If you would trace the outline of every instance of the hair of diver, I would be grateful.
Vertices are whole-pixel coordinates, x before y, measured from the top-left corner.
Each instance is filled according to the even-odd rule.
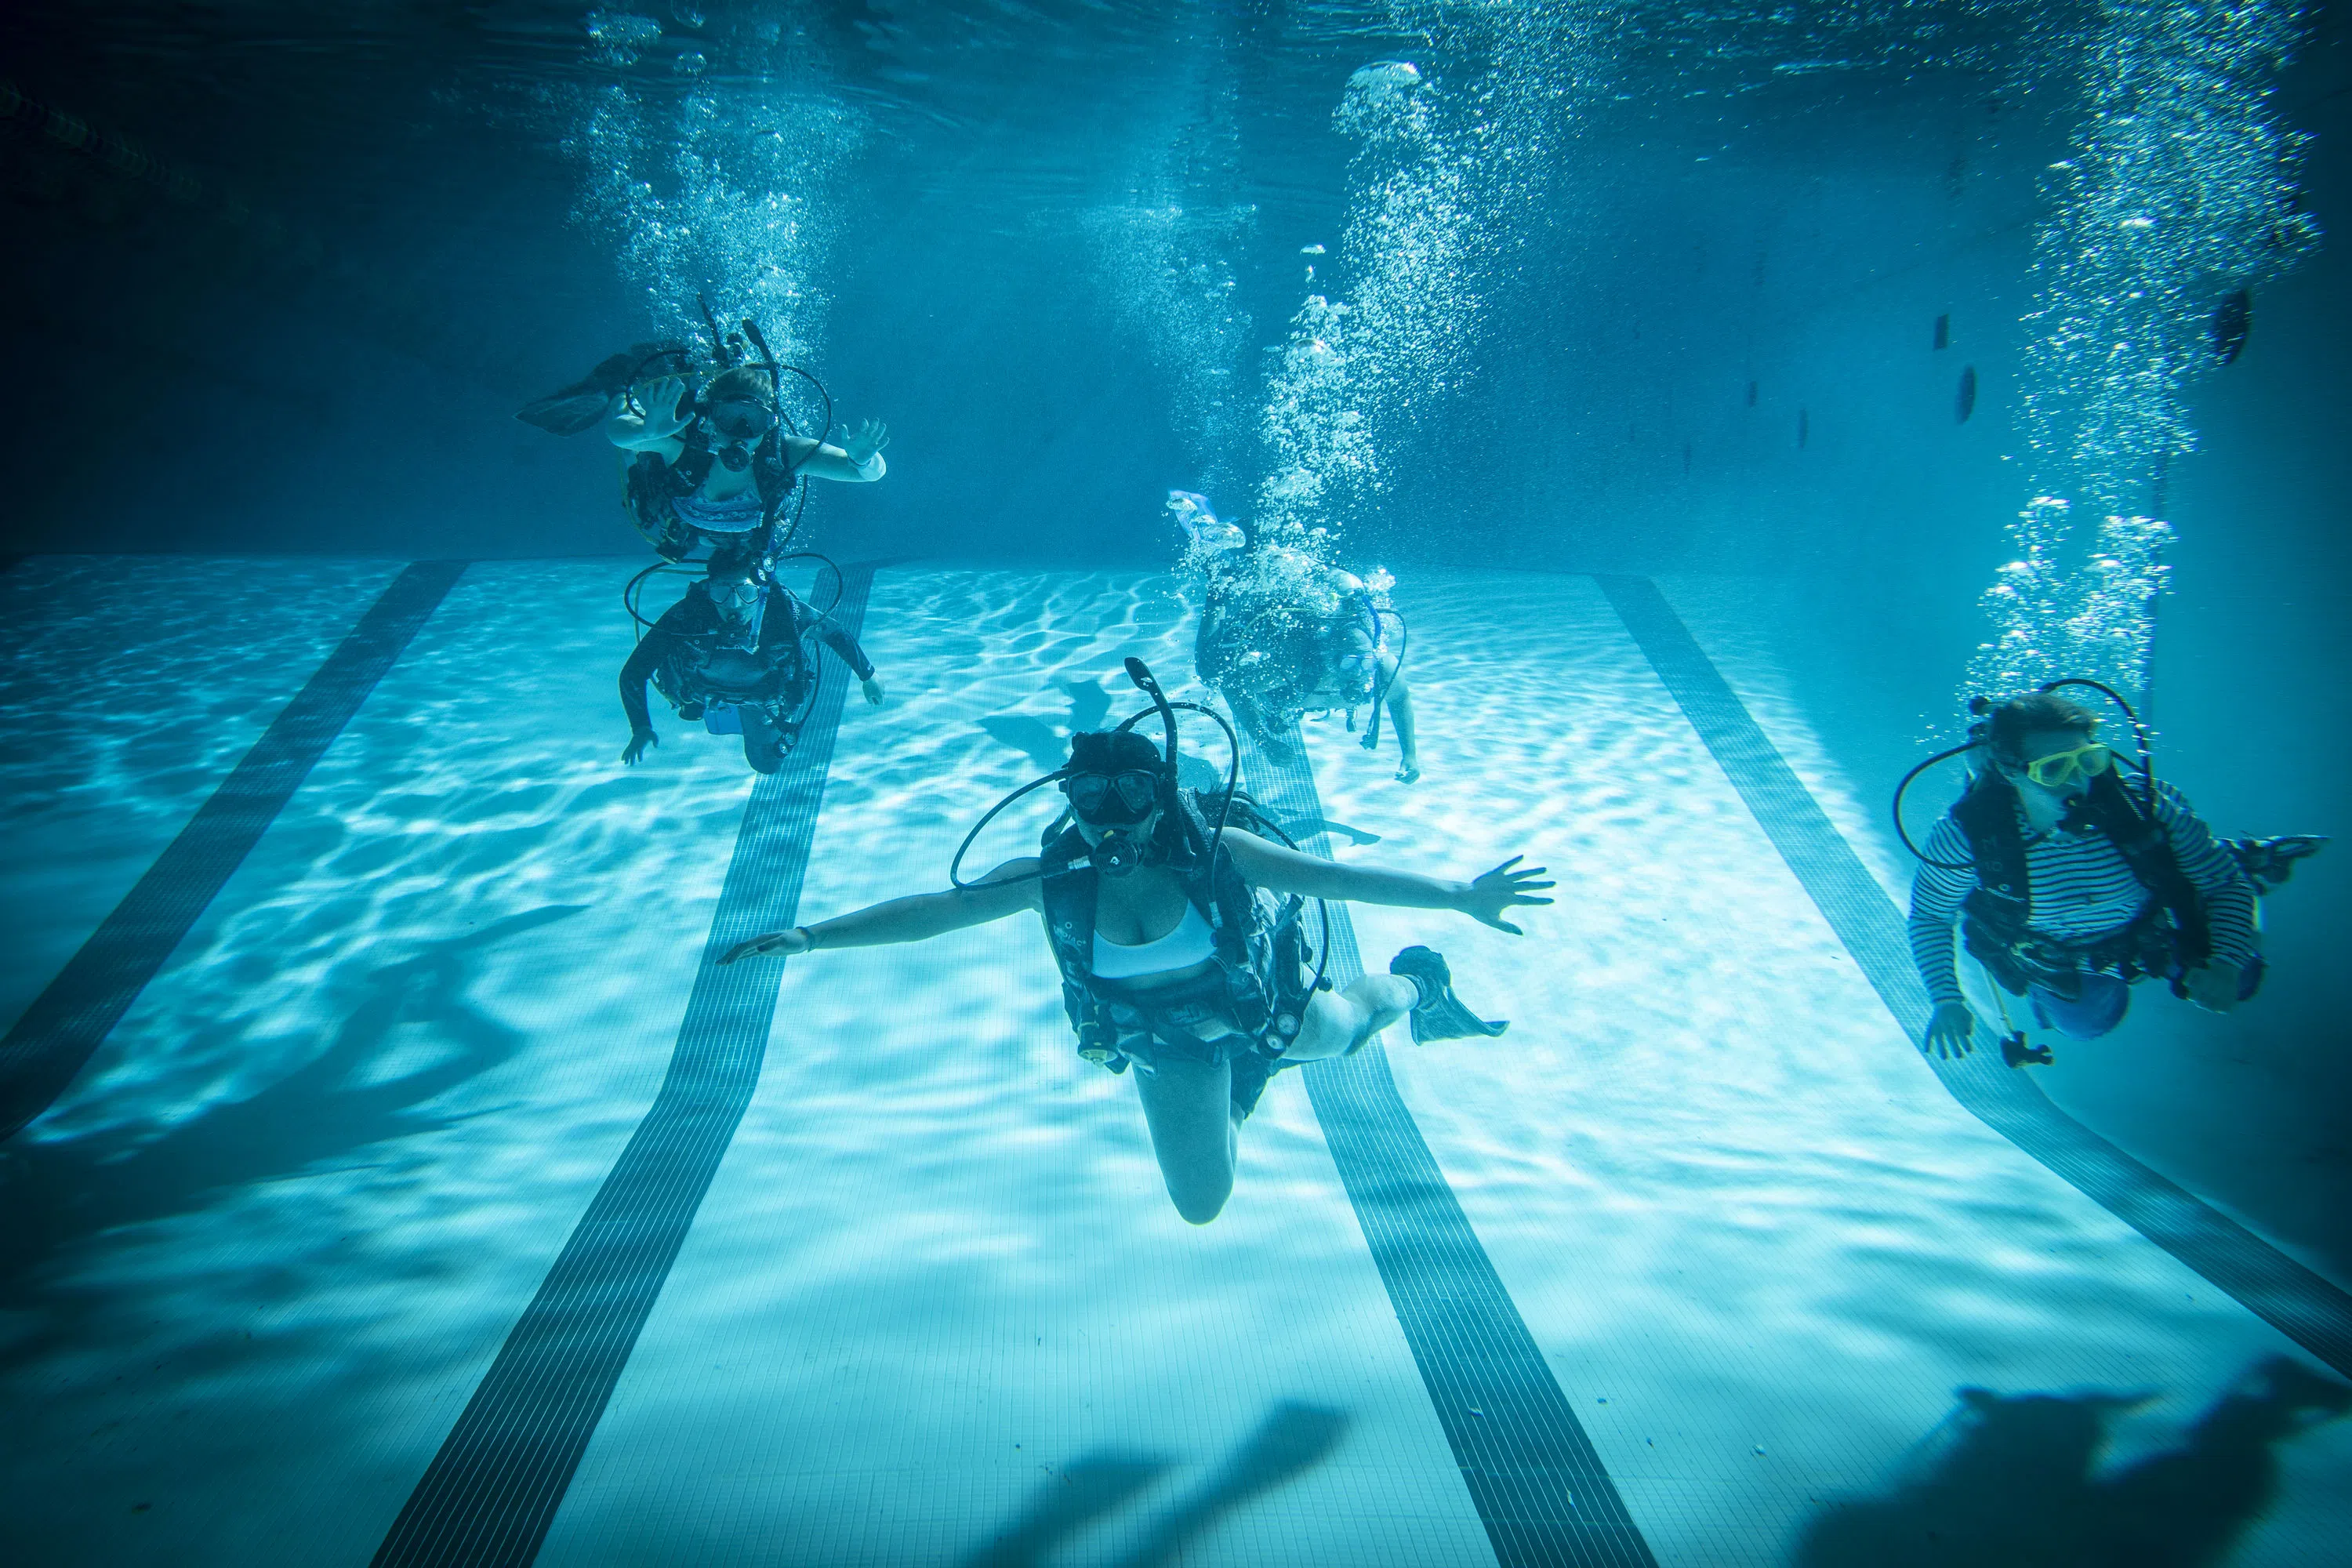
[[[2050,693],[2067,687],[2082,687],[2098,691],[2123,712],[2131,725],[2138,758],[2138,767],[2143,778],[2143,805],[2152,816],[2156,806],[2156,776],[2153,770],[2152,750],[2146,727],[2134,707],[2113,688],[2102,682],[2085,678],[2065,678],[2045,683],[2037,689]]]
[[[693,566],[708,566],[707,558],[688,557],[677,562],[658,561],[635,574],[623,589],[624,605],[633,622],[633,634],[640,628],[649,628],[656,623],[643,616],[637,605],[644,582],[652,575],[669,571],[685,574]],[[821,616],[830,616],[845,597],[845,576],[838,563],[818,551],[799,551],[770,558],[770,566],[793,560],[814,560],[832,569],[835,581],[835,590],[830,603],[819,613]]]
[[[1920,849],[1908,834],[1901,811],[1906,792],[1920,774],[1943,761],[1990,746],[1981,724],[1972,725],[1969,740],[1937,752],[1909,768],[1896,786],[1892,796],[1891,812],[1898,838],[1916,860],[1937,868],[1960,871],[1975,869],[1974,862],[1952,863],[1935,859]],[[2088,678],[2066,678],[2045,682],[2035,689],[2049,693],[2069,687],[2084,687],[2099,691],[2125,713],[2133,730],[2145,809],[2154,815],[2157,781],[2147,731],[2133,706],[2110,686]],[[1993,705],[1981,695],[1971,701],[1971,712],[1990,713]]]

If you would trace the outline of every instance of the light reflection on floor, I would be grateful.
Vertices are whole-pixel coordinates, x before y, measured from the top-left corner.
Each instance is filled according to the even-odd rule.
[[[733,744],[670,720],[647,767],[620,769],[618,563],[475,566],[54,1115],[1,1154],[13,1249],[0,1281],[1,1510],[46,1562],[364,1562],[654,1092],[749,786]],[[2116,1464],[2163,1450],[2279,1338],[1966,1115],[1927,1074],[1586,579],[1433,574],[1404,583],[1428,776],[1407,790],[1334,722],[1309,731],[1328,815],[1382,837],[1351,857],[1468,874],[1524,848],[1562,873],[1564,900],[1516,942],[1451,916],[1359,910],[1367,960],[1430,939],[1452,954],[1465,995],[1515,1020],[1504,1041],[1391,1051],[1402,1090],[1661,1563],[1790,1562],[1839,1498],[1892,1497],[1952,1439],[1956,1394],[2152,1395],[2099,1413]],[[1225,1218],[1195,1231],[1162,1198],[1130,1089],[1074,1057],[1039,933],[1020,921],[911,949],[833,953],[787,969],[763,1083],[547,1542],[547,1563],[1265,1562],[1475,1563],[1491,1560],[1298,1083],[1280,1081],[1245,1131],[1242,1185]],[[904,570],[877,577],[865,637],[893,700],[848,707],[802,906],[812,917],[937,883],[961,833],[1073,722],[1130,711],[1119,656],[1185,673],[1190,637],[1175,584],[1156,577]],[[2316,1563],[2352,1511],[2352,1423],[2281,1443],[2284,1496],[2235,1562]],[[32,825],[0,885],[14,923],[76,869]],[[174,642],[178,681],[250,684],[264,724],[270,656]],[[6,981],[27,996],[106,907],[85,898]],[[1841,827],[1860,833],[1854,792],[1815,755],[1797,760]],[[107,604],[177,605],[181,584],[106,582]],[[182,784],[148,811],[157,846],[203,791]],[[235,759],[224,739],[177,765],[200,783]],[[102,642],[53,636],[57,660],[95,659]],[[1028,849],[1016,813],[982,861]],[[130,752],[90,776],[144,777]],[[323,657],[332,616],[301,632]]]

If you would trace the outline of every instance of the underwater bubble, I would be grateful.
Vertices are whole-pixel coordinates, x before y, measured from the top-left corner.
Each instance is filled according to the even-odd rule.
[[[705,25],[706,19],[703,12],[691,6],[679,5],[671,7],[670,16],[680,26],[688,30],[700,30]]]
[[[680,55],[673,61],[673,70],[677,75],[693,77],[701,75],[707,68],[707,58],[702,53],[690,51]]]
[[[633,14],[594,12],[586,18],[586,29],[589,37],[601,43],[624,47],[642,47],[657,41],[664,36],[659,23],[652,18]]]
[[[1322,255],[1327,253],[1327,247],[1322,244],[1317,243],[1302,247],[1300,253],[1306,255]]]
[[[1336,118],[1342,128],[1353,134],[1379,137],[1397,134],[1414,129],[1413,99],[1424,81],[1420,69],[1407,61],[1380,61],[1360,68],[1349,78]]]

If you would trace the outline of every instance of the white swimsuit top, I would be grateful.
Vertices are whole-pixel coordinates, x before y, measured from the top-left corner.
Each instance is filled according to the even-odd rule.
[[[1212,929],[1198,909],[1188,900],[1180,924],[1166,936],[1147,943],[1129,945],[1109,942],[1097,931],[1093,938],[1093,974],[1101,979],[1127,979],[1164,973],[1189,968],[1214,955]]]

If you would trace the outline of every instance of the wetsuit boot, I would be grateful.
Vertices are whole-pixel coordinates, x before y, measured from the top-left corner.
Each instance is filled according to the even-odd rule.
[[[1424,946],[1412,946],[1401,951],[1391,962],[1391,973],[1412,978],[1421,996],[1409,1016],[1412,1036],[1416,1044],[1445,1039],[1497,1037],[1508,1028],[1508,1020],[1482,1020],[1471,1012],[1453,992],[1449,967],[1441,954]]]

